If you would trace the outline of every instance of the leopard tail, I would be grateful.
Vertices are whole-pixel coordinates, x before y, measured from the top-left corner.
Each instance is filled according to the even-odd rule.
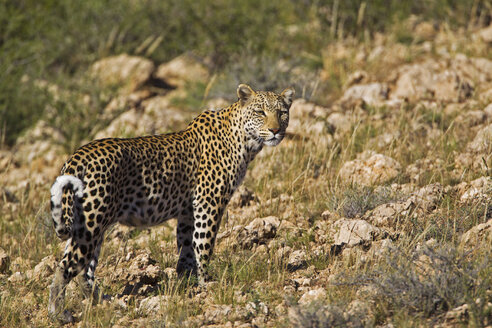
[[[74,176],[68,175],[59,175],[51,188],[51,199],[50,203],[53,223],[58,237],[63,240],[67,240],[71,234],[71,224],[67,226],[67,220],[69,223],[73,222],[73,217],[68,218],[63,218],[64,215],[68,215],[70,213],[76,214],[76,210],[81,202],[83,195],[84,186],[82,180]],[[62,197],[65,189],[72,194],[74,199],[72,211],[62,211]]]

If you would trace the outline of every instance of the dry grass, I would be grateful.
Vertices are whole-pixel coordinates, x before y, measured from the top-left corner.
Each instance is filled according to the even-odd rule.
[[[373,326],[392,323],[396,326],[425,326],[443,322],[446,311],[463,304],[470,304],[469,320],[463,324],[478,327],[492,324],[492,309],[486,304],[492,300],[490,287],[492,272],[490,245],[482,243],[470,252],[458,246],[462,234],[470,228],[491,218],[490,204],[460,205],[458,196],[451,193],[446,194],[433,212],[417,219],[406,216],[401,225],[402,234],[384,256],[371,255],[365,250],[357,250],[349,254],[335,255],[329,251],[330,241],[317,245],[314,229],[318,223],[326,221],[320,214],[327,210],[344,217],[359,217],[376,206],[408,196],[390,192],[389,184],[381,189],[359,187],[342,183],[339,176],[341,166],[365,150],[370,149],[393,158],[405,168],[419,159],[441,159],[442,167],[426,172],[413,182],[404,171],[391,182],[402,184],[412,182],[417,187],[437,182],[447,187],[485,175],[479,169],[455,172],[455,157],[474,136],[474,131],[458,122],[455,115],[442,115],[442,108],[429,108],[424,105],[407,104],[395,109],[367,106],[353,112],[351,129],[337,135],[321,147],[319,137],[307,128],[305,135],[288,137],[279,147],[267,150],[253,162],[245,182],[259,200],[256,204],[259,217],[277,214],[295,227],[280,232],[266,250],[235,249],[219,242],[211,264],[213,282],[207,292],[196,288],[193,281],[182,281],[163,275],[146,295],[126,295],[120,300],[91,306],[88,302],[81,302],[76,285],[72,283],[68,291],[67,306],[73,310],[81,327],[109,327],[117,324],[124,326],[179,327],[185,320],[189,327],[198,327],[208,323],[247,322],[260,326],[278,327]],[[63,248],[52,230],[48,208],[49,184],[37,185],[33,183],[15,192],[17,202],[0,201],[0,244],[12,260],[8,269],[0,274],[0,327],[50,327],[54,324],[47,317],[48,287],[51,279],[50,270],[34,279],[26,275],[46,256],[60,256]],[[117,270],[125,270],[132,262],[124,260],[128,253],[146,252],[161,269],[175,267],[177,261],[173,223],[155,230],[131,231],[116,229],[108,234],[96,275],[104,292],[113,295],[119,295],[129,282],[116,275]],[[324,70],[334,73],[331,77],[340,87],[357,65],[352,55],[337,61],[326,54],[322,61]],[[286,259],[277,252],[284,246],[307,252],[307,267],[294,272],[287,270]],[[297,304],[305,291],[295,279],[308,278],[310,288],[323,287],[328,295],[311,305]],[[151,316],[138,309],[142,297],[161,296],[161,309]],[[346,311],[355,300],[368,300],[369,310],[347,316]],[[378,136],[399,131],[400,136],[387,146],[379,147],[373,142]],[[376,77],[390,73],[383,63],[371,63],[367,69],[369,74]],[[233,311],[217,317],[215,321],[208,319],[210,309],[230,305]],[[223,223],[222,231],[230,226],[247,223],[232,214]],[[459,39],[456,47],[467,53],[473,52],[472,46]],[[350,54],[355,54],[362,44],[347,45]],[[436,139],[429,143],[431,130],[438,131]],[[432,239],[438,244],[434,247],[422,246]],[[0,178],[8,174],[13,167],[1,173]],[[474,54],[484,55],[479,48]],[[334,81],[325,81],[325,87]],[[404,58],[408,61],[418,58]]]

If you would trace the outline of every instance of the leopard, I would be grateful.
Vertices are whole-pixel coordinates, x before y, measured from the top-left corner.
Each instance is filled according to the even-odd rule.
[[[97,299],[100,295],[95,279],[95,272],[105,233],[110,227],[117,223],[132,227],[147,228],[161,224],[170,219],[177,219],[176,236],[178,255],[176,271],[180,277],[188,275],[197,277],[198,284],[203,285],[209,280],[208,268],[224,211],[234,192],[243,181],[249,164],[264,146],[276,146],[284,139],[289,121],[289,114],[295,92],[295,88],[289,87],[279,93],[268,91],[255,91],[245,83],[237,86],[237,101],[228,107],[215,110],[207,110],[198,115],[185,129],[179,132],[130,138],[108,138],[95,140],[81,147],[73,153],[65,163],[51,188],[50,206],[52,219],[56,235],[67,242],[62,257],[55,269],[50,290],[48,309],[50,315],[64,322],[73,322],[73,315],[64,307],[66,286],[75,276],[79,277],[83,297]]]

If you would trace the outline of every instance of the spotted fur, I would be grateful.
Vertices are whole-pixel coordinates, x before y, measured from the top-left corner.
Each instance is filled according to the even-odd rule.
[[[280,94],[269,92],[256,92],[244,84],[238,86],[238,101],[227,108],[216,111],[206,111],[194,119],[185,130],[175,133],[126,139],[109,138],[94,141],[78,149],[65,164],[51,190],[51,202],[53,223],[59,237],[68,241],[63,257],[56,270],[50,292],[49,312],[54,315],[59,314],[63,308],[65,285],[82,271],[82,285],[86,296],[93,292],[97,295],[97,288],[94,284],[94,274],[104,234],[108,227],[115,223],[139,227],[147,227],[160,224],[171,218],[177,218],[177,242],[179,254],[177,269],[179,274],[197,273],[200,283],[207,278],[206,267],[211,256],[222,215],[234,191],[243,180],[248,165],[264,145],[277,146],[284,138],[289,119],[289,110],[295,91],[289,87]]]

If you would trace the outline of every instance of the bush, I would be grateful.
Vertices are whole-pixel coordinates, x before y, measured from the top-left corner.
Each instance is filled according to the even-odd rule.
[[[433,249],[425,247],[416,251],[409,251],[401,249],[393,249],[383,262],[365,275],[354,278],[349,284],[355,283],[371,285],[376,288],[376,300],[380,307],[392,312],[402,311],[409,315],[416,315],[426,317],[435,316],[461,305],[467,303],[473,313],[472,317],[476,322],[477,326],[481,326],[487,318],[487,314],[483,305],[479,305],[476,300],[480,298],[486,305],[489,298],[487,291],[491,283],[492,264],[489,250],[485,250],[482,254],[473,254],[449,246]]]

